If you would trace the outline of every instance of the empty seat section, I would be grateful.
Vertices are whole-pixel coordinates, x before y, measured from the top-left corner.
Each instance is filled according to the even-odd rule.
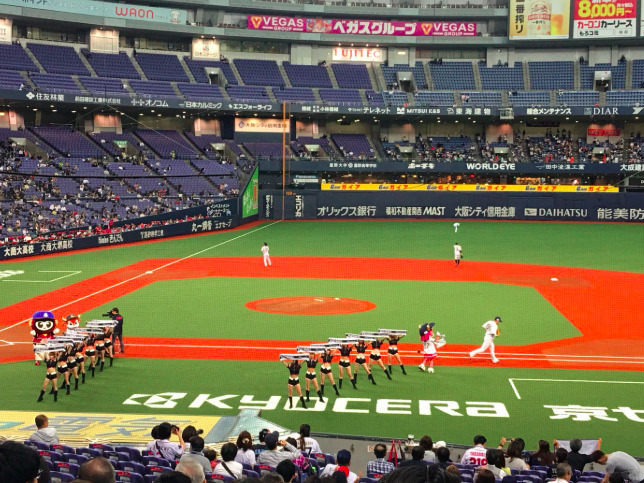
[[[26,46],[36,57],[45,70],[49,73],[78,75],[87,76],[91,75],[89,71],[85,66],[79,56],[73,47],[62,46],[47,44],[40,44],[30,43]]]
[[[482,64],[478,66],[480,74],[482,88],[485,90],[524,90],[523,73],[523,66],[521,62],[515,62],[514,67],[502,66],[496,65],[489,68]]]
[[[528,62],[531,86],[532,89],[537,90],[570,89],[574,89],[574,79],[573,62],[569,61],[555,61],[551,62]]]
[[[289,101],[312,102],[316,102],[316,98],[311,88],[273,88],[272,91],[275,98],[279,101]]]
[[[140,79],[140,75],[134,66],[130,58],[125,51],[114,54],[91,52],[86,48],[81,51],[99,77],[107,77],[133,79]]]
[[[171,97],[178,97],[172,86],[169,82],[151,81],[130,80],[130,85],[135,92],[139,95],[144,96]]]
[[[32,81],[37,85],[40,90],[47,92],[82,94],[82,92],[71,76],[67,75],[45,74],[32,74],[31,77]]]
[[[325,66],[311,65],[295,65],[284,61],[283,66],[293,87],[314,87],[331,88],[332,84]]]
[[[358,90],[354,89],[320,89],[319,92],[321,99],[325,102],[341,103],[352,104],[362,104],[362,99]]]
[[[208,84],[178,83],[177,86],[186,99],[191,100],[219,100],[223,99],[223,95],[219,87],[214,85]]]
[[[246,85],[269,86],[285,86],[285,81],[283,78],[276,62],[271,60],[235,59],[234,63],[243,81]]]
[[[429,65],[435,89],[440,90],[472,90],[476,88],[475,83],[472,62],[445,62],[442,64],[431,64]]]
[[[405,64],[396,64],[392,66],[381,65],[382,72],[387,86],[391,86],[394,82],[398,82],[397,72],[412,72],[417,89],[427,89],[427,83],[422,62],[417,61],[413,67]]]
[[[332,69],[336,78],[338,86],[341,88],[358,89],[371,89],[373,88],[366,65],[333,64],[332,65]]]
[[[211,83],[205,69],[209,67],[222,69],[221,70],[229,85],[238,84],[238,82],[230,65],[228,62],[201,60],[194,60],[184,56],[184,60],[191,72],[193,76],[198,83]]]
[[[25,51],[21,45],[11,44],[0,44],[0,59],[2,59],[2,63],[1,67],[4,69],[15,70],[20,70],[34,72],[39,72],[39,69]]]
[[[142,70],[144,71],[147,78],[151,80],[166,81],[189,82],[190,80],[176,55],[168,54],[138,53],[135,58]]]

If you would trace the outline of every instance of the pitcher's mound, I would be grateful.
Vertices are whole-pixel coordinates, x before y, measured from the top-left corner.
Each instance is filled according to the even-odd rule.
[[[299,315],[336,315],[363,312],[374,309],[376,305],[367,301],[354,299],[331,297],[323,297],[303,296],[301,297],[284,297],[256,300],[249,302],[245,305],[248,309],[264,312],[280,314]]]

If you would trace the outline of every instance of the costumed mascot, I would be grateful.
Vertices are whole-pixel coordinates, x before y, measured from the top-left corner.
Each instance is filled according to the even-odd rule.
[[[433,365],[437,355],[437,348],[443,347],[446,343],[444,335],[437,332],[435,338],[433,328],[436,323],[426,323],[419,326],[419,330],[420,338],[423,343],[423,348],[422,353],[424,357],[423,362],[419,365],[419,369],[424,372],[426,370],[430,373],[434,373]],[[426,368],[426,363],[430,366]]]
[[[80,315],[74,314],[69,314],[63,317],[63,322],[61,327],[61,331],[63,334],[67,334],[67,331],[70,329],[74,330],[79,328],[80,324]]]
[[[54,335],[60,332],[57,326],[57,322],[52,312],[48,311],[38,311],[33,314],[31,322],[31,329],[30,333],[33,337],[33,345],[41,344],[48,339],[52,339]],[[35,365],[39,365],[45,358],[45,354],[40,352],[35,352]]]

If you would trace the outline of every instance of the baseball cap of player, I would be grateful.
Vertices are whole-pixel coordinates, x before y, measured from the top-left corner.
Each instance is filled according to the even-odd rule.
[[[497,321],[501,322],[502,321],[501,317],[497,316],[496,316],[494,320]]]

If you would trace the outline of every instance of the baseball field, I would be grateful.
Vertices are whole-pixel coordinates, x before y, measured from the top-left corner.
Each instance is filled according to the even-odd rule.
[[[226,232],[0,263],[0,378],[5,386],[0,401],[0,434],[26,436],[37,412],[52,414],[72,433],[102,440],[145,441],[154,422],[164,418],[201,424],[212,441],[244,424],[253,427],[269,424],[292,429],[307,421],[316,432],[393,437],[429,434],[435,440],[468,444],[478,432],[493,440],[502,436],[525,438],[528,448],[536,448],[538,439],[603,438],[606,451],[622,450],[644,457],[644,267],[644,224],[462,222],[456,233],[452,222],[422,221],[259,222]],[[35,310],[52,310],[59,319],[70,313],[81,313],[83,322],[96,318],[116,306],[124,317],[125,354],[71,394],[36,402],[45,370],[34,366],[28,320]],[[399,347],[408,375],[394,364],[392,381],[374,367],[375,387],[360,370],[355,391],[346,379],[338,397],[327,385],[324,401],[288,410],[286,368],[278,361],[279,353],[293,352],[298,345],[380,328],[408,330]],[[418,325],[434,321],[439,332],[446,334],[447,345],[440,349],[433,375],[420,370]],[[500,335],[495,339],[498,364],[492,364],[488,352],[469,360],[468,352],[483,343],[483,323],[500,315]],[[464,259],[459,267],[453,266],[453,243],[463,246]],[[273,266],[264,267],[260,250],[268,242]]]

